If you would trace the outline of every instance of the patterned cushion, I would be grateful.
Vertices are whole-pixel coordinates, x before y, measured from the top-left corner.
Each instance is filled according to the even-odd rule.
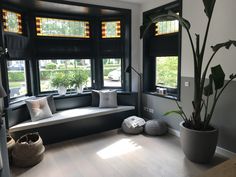
[[[99,93],[100,97],[99,106],[101,108],[114,108],[118,107],[117,102],[117,92],[115,91],[100,91]]]
[[[47,101],[47,98],[45,97],[42,98],[34,100],[27,100],[25,101],[27,105],[28,109],[30,113],[31,119],[32,121],[36,121],[41,119],[48,118],[53,116]]]
[[[139,134],[143,132],[143,123],[140,127],[138,124],[136,124],[133,126],[132,127],[132,122],[144,122],[145,125],[145,120],[139,117],[135,116],[132,116],[127,118],[123,121],[122,125],[122,129],[124,133],[131,134],[136,135],[134,134]]]

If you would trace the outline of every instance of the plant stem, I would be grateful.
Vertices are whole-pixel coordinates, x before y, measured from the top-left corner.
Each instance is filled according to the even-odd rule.
[[[204,120],[204,124],[205,124],[207,117],[208,110],[209,102],[209,96],[207,96],[207,102],[205,108],[205,113]]]
[[[183,117],[182,118],[186,121],[188,121],[188,119],[185,113],[182,108],[179,104],[177,100],[176,103],[178,107],[183,114]]]

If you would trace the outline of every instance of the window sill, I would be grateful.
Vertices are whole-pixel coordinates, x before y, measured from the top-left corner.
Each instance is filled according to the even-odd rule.
[[[144,92],[144,94],[146,94],[160,97],[169,99],[174,100],[179,100],[178,96],[177,95],[165,94],[161,94],[157,92]]]
[[[30,98],[32,96],[22,96],[17,98],[11,99],[11,100],[9,104],[11,105],[14,104],[20,103]]]

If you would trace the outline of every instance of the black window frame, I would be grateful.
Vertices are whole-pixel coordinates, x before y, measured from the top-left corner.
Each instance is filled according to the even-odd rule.
[[[115,89],[125,91],[131,91],[131,74],[124,74],[124,68],[131,64],[131,9],[125,9],[94,5],[84,4],[85,7],[92,8],[98,8],[96,9],[105,8],[120,11],[119,14],[113,15],[112,14],[108,15],[105,13],[102,15],[77,15],[72,13],[64,12],[66,13],[47,10],[43,10],[39,9],[35,10],[28,10],[28,8],[15,5],[9,2],[10,3],[4,3],[1,7],[1,9],[5,9],[19,13],[21,13],[22,17],[22,34],[13,33],[15,34],[13,35],[19,36],[29,37],[30,40],[34,45],[36,40],[45,40],[59,39],[63,42],[69,39],[72,41],[78,40],[78,42],[88,41],[92,38],[95,40],[92,42],[98,45],[94,51],[95,55],[92,56],[84,54],[78,57],[69,56],[66,58],[87,59],[91,60],[91,82],[92,87],[87,90],[92,89],[104,89],[102,79],[101,71],[103,71],[101,62],[101,58],[122,58],[122,72],[121,70],[122,78],[122,87],[114,87],[116,88],[108,87],[105,88],[109,89]],[[82,38],[38,36],[36,35],[35,20],[36,16],[62,19],[75,20],[89,21],[90,25],[90,38]],[[4,104],[6,108],[11,104],[22,101],[26,99],[30,96],[45,96],[51,94],[55,95],[55,91],[44,93],[40,91],[40,80],[39,73],[38,60],[43,59],[53,59],[64,58],[64,56],[59,57],[55,55],[56,56],[51,56],[39,57],[36,52],[38,47],[37,45],[33,50],[29,57],[25,60],[27,64],[26,68],[27,90],[27,94],[18,99],[10,99],[9,96],[4,99]],[[115,21],[117,20],[121,21],[121,38],[102,38],[100,34],[101,24],[98,22],[103,21]],[[116,53],[114,57],[109,54],[108,56],[99,53],[99,49],[101,41],[107,41],[118,40],[122,41],[122,51],[118,57]],[[3,48],[7,48],[6,47],[5,35],[12,34],[11,32],[4,32],[1,26],[0,32],[1,34],[0,43]],[[5,89],[9,92],[9,87],[8,78],[7,74],[2,74],[2,82]],[[8,57],[2,57],[4,58],[1,62],[1,72],[7,73],[7,61]],[[18,59],[23,61],[23,57]],[[65,96],[71,96],[70,94]],[[72,3],[74,5],[76,4]]]
[[[124,65],[123,58],[121,57],[103,57],[102,60],[102,73],[101,71],[102,75],[102,89],[112,89],[119,90],[123,90],[124,86]],[[120,59],[121,61],[121,78],[120,83],[121,81],[121,85],[120,87],[106,86],[104,84],[104,75],[103,60],[105,59]]]
[[[179,26],[179,31],[176,33],[169,33],[161,35],[159,36],[162,38],[166,38],[164,37],[171,38],[175,36],[175,34],[178,40],[177,45],[178,43],[178,52],[177,54],[173,53],[173,49],[169,50],[172,51],[169,53],[165,51],[159,51],[158,50],[159,54],[154,56],[152,51],[152,54],[151,51],[151,46],[150,41],[158,37],[158,36],[155,35],[155,24],[153,24],[145,34],[143,40],[143,79],[144,77],[143,84],[143,92],[149,94],[169,99],[172,99],[180,101],[181,81],[181,51],[182,29],[180,23]],[[163,88],[167,91],[163,92],[158,92],[156,84],[156,57],[165,57],[167,56],[177,56],[178,58],[178,70],[177,83],[177,87],[176,89],[165,87],[158,86],[159,88]],[[179,12],[179,15],[182,16],[182,0],[178,0],[156,8],[150,10],[143,13],[143,23],[145,23],[145,20],[149,18],[150,15],[154,14],[154,13],[159,15],[164,14],[165,14],[170,10],[176,13]]]
[[[156,56],[155,63],[155,86],[157,91],[157,93],[159,88],[166,90],[164,91],[168,93],[166,96],[169,96],[167,95],[174,97],[176,97],[178,91],[179,83],[179,78],[178,78],[180,73],[179,72],[179,66],[180,62],[179,61],[179,57],[177,56],[159,56],[162,57],[178,57],[178,60],[177,73],[178,71],[177,76],[177,87],[175,88],[170,87],[162,85],[157,85],[156,82],[156,75],[157,67],[156,69],[157,64],[156,66],[157,61],[157,57]]]
[[[37,72],[38,80],[37,78],[38,82],[38,94],[40,95],[51,94],[58,95],[57,90],[43,91],[41,91],[41,86],[40,71],[39,64],[40,60],[69,60],[71,59],[47,59],[43,58],[45,59],[38,59],[36,60],[37,64]],[[93,86],[93,72],[94,72],[92,68],[93,68],[93,63],[95,63],[91,61],[94,59],[87,58],[85,59],[90,60],[91,81],[91,87],[86,87],[83,92],[88,92],[92,90]],[[74,89],[72,90],[67,89],[67,94],[74,94],[77,92]],[[82,60],[86,58],[84,58],[73,58],[72,60]]]
[[[31,95],[32,95],[31,88],[31,84],[30,79],[31,81],[31,76],[29,68],[30,68],[30,63],[29,59],[19,58],[20,59],[9,58],[7,59],[6,60],[6,64],[7,65],[8,60],[9,61],[18,61],[16,60],[24,61],[25,63],[25,72],[26,88],[26,94],[22,95],[21,95],[14,97],[11,98],[10,95],[10,88],[9,83],[10,83],[9,78],[8,71],[8,67],[6,65],[6,71],[7,89],[8,91],[7,92],[9,93],[8,95],[9,103],[11,104],[19,101]]]

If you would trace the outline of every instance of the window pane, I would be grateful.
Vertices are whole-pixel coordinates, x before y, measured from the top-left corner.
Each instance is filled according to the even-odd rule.
[[[76,85],[67,82],[70,81],[75,77],[72,77],[78,74],[77,79],[80,77],[83,82],[83,87],[91,87],[91,63],[90,59],[72,59],[70,60],[39,60],[40,81],[40,86],[41,92],[58,90],[56,86],[53,86],[52,79],[58,77],[58,82],[63,82],[59,80],[63,78],[61,77],[65,77],[66,79],[67,84],[70,84],[66,87],[68,88],[74,89]]]
[[[112,58],[114,59],[103,59],[103,73],[104,83],[104,87],[121,87],[121,59],[116,59]]]
[[[36,26],[37,36],[42,36],[61,37],[71,37],[88,38],[90,37],[89,30],[89,22],[87,21],[69,20],[50,18],[36,17]]]
[[[174,57],[156,57],[156,86],[160,86],[173,88],[177,88],[178,72],[178,57],[176,56],[172,56]]]
[[[20,96],[26,95],[27,93],[27,86],[25,70],[25,61],[23,60],[12,60],[7,62],[8,72],[9,87],[10,91],[10,98],[14,98]]]
[[[22,34],[22,19],[21,14],[10,11],[3,9],[2,11],[3,15],[4,29],[5,32],[11,32],[15,33]]]
[[[120,38],[121,36],[121,26],[120,21],[111,21],[109,22],[102,22],[102,38]]]
[[[164,21],[156,23],[156,25],[155,36],[166,34],[174,33],[179,31],[179,24],[178,20],[175,20],[171,21]]]

